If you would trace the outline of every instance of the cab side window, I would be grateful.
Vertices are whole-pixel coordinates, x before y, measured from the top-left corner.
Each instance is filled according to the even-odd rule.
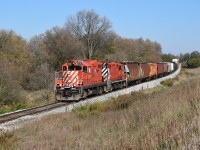
[[[83,66],[83,72],[87,72],[87,66]]]
[[[63,66],[63,71],[66,71],[67,69],[67,67],[65,66]]]

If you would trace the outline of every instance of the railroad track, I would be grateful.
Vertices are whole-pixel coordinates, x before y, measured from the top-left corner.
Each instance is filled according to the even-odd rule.
[[[14,112],[9,113],[4,115],[0,115],[0,124],[16,119],[24,116],[29,115],[40,113],[46,111],[47,111],[63,106],[67,105],[68,103],[61,102],[57,102],[55,103],[54,103],[46,105],[36,107],[23,110],[21,110]]]

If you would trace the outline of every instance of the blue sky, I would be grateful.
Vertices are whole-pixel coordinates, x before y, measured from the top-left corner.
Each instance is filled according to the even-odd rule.
[[[101,16],[106,16],[112,24],[114,31],[119,35],[126,38],[141,38],[148,39],[159,42],[162,47],[162,51],[165,53],[179,54],[189,52],[196,50],[200,51],[200,0],[127,0],[5,0],[0,2],[0,29],[11,29],[24,38],[28,40],[35,35],[41,34],[55,26],[63,27],[68,17],[75,14],[79,11],[84,10],[90,10],[92,9]]]

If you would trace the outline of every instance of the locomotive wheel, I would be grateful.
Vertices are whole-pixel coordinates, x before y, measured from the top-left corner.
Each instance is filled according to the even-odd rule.
[[[111,93],[113,90],[113,86],[111,84],[110,91]]]
[[[99,89],[99,94],[100,96],[103,92],[103,88],[101,86]]]

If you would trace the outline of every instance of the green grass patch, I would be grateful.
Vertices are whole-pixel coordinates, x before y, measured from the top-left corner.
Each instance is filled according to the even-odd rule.
[[[87,104],[73,110],[74,113],[75,111],[75,114],[82,118],[85,117],[90,116],[94,116],[99,115],[104,112],[112,111],[116,111],[126,109],[135,101],[140,99],[144,97],[145,94],[144,94],[140,92],[135,92],[130,95],[124,95],[117,97],[119,98],[114,98],[108,101],[102,102],[96,102],[92,104]]]
[[[161,82],[161,85],[169,87],[173,86],[175,81],[178,81],[180,79],[177,77],[172,79],[168,79],[166,80]]]
[[[175,82],[171,79],[167,79],[169,80],[162,81],[161,84],[161,85],[169,87],[173,86],[173,82]]]
[[[2,114],[14,111],[22,109],[25,109],[27,106],[22,102],[13,102],[12,104],[8,105],[4,105],[0,107],[0,114]]]

